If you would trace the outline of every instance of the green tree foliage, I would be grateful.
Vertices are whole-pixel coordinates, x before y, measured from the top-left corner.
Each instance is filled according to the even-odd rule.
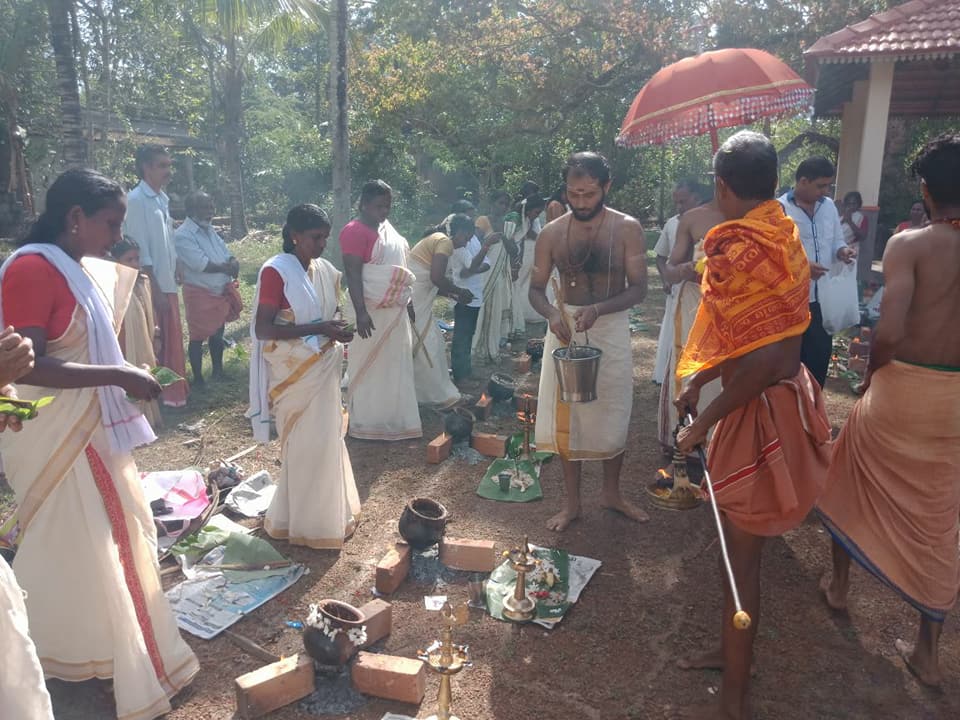
[[[688,138],[663,147],[617,148],[613,141],[633,97],[658,68],[699,50],[750,45],[774,52],[802,73],[802,51],[818,38],[888,7],[890,0],[460,0],[352,0],[350,36],[350,101],[351,167],[354,186],[380,176],[396,188],[394,217],[409,238],[447,213],[450,201],[466,195],[482,205],[491,190],[501,187],[516,195],[525,179],[538,182],[545,196],[556,189],[564,156],[577,149],[598,149],[610,157],[615,177],[610,202],[652,223],[671,214],[670,188],[678,177],[692,177],[709,184],[710,145],[708,138]],[[193,178],[180,160],[172,189],[183,193],[191,182],[213,192],[222,208],[248,206],[256,224],[279,221],[291,204],[312,200],[330,208],[332,158],[329,95],[329,45],[324,20],[327,4],[312,0],[73,0],[71,20],[81,103],[86,110],[92,163],[132,184],[132,151],[138,139],[133,130],[151,119],[174,121],[208,149],[193,150]],[[62,163],[58,90],[46,17],[47,0],[0,0],[0,110],[26,130],[25,157],[41,190]],[[923,120],[905,125],[896,155],[887,163],[882,198],[884,223],[904,215],[915,190],[904,169],[911,153],[940,124]],[[808,154],[831,154],[831,148],[815,141],[795,146],[801,132],[838,138],[839,122],[798,117],[757,126],[770,133],[778,147],[794,151],[784,156],[781,185],[790,186],[795,165]],[[33,17],[24,33],[10,30],[20,16]]]

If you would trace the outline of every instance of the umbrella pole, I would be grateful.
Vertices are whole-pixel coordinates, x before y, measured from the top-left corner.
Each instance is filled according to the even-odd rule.
[[[719,141],[717,129],[711,123],[710,130],[710,137],[712,145],[712,151],[715,155],[719,148]]]

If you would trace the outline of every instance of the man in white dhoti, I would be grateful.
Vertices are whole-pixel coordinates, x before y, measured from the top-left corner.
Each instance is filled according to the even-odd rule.
[[[517,206],[517,210],[507,215],[504,220],[505,231],[513,227],[512,239],[516,247],[516,253],[511,259],[513,287],[512,302],[512,335],[517,336],[525,336],[527,322],[541,322],[542,318],[530,303],[528,298],[531,275],[533,269],[536,240],[542,228],[540,216],[546,206],[546,199],[536,194],[522,200]]]
[[[673,344],[674,324],[674,317],[676,310],[676,292],[679,288],[668,282],[665,276],[666,266],[675,243],[680,219],[685,211],[702,203],[701,189],[694,181],[688,179],[677,182],[672,196],[677,214],[671,217],[665,222],[655,247],[656,263],[666,297],[664,313],[659,335],[653,377],[655,383],[662,384],[666,375],[671,348]]]
[[[713,202],[712,202],[687,210],[681,218],[678,226],[676,242],[664,271],[664,277],[674,288],[674,325],[666,367],[665,379],[661,389],[658,411],[658,436],[667,464],[664,470],[665,476],[657,477],[658,481],[665,485],[672,483],[673,471],[672,461],[674,446],[674,434],[678,425],[678,416],[674,401],[683,390],[683,380],[676,375],[676,367],[697,314],[701,298],[700,286],[702,270],[701,262],[704,257],[703,240],[708,231],[726,219]],[[701,403],[711,403],[722,391],[721,379],[717,378],[703,385],[701,392]]]
[[[392,189],[382,179],[365,183],[361,192],[358,218],[348,223],[340,233],[340,242],[358,338],[350,346],[348,357],[348,389],[349,435],[353,438],[375,440],[398,440],[422,437],[422,432],[414,380],[412,327],[416,321],[412,300],[412,287],[416,276],[407,268],[408,244],[387,219],[392,201]]]
[[[566,496],[563,510],[548,521],[548,528],[561,532],[579,515],[582,460],[603,460],[602,505],[638,522],[648,519],[646,513],[621,497],[620,477],[633,401],[632,355],[627,311],[644,300],[647,274],[643,229],[635,219],[605,206],[604,200],[611,183],[607,160],[597,153],[587,152],[572,154],[562,173],[572,211],[545,226],[537,242],[529,298],[532,305],[549,323],[543,354],[548,357],[555,348],[575,342],[601,348],[596,401],[581,403],[563,403],[554,367],[547,366],[541,371],[535,434],[537,449],[561,455]],[[560,286],[555,306],[548,301],[546,287],[556,267]]]
[[[513,327],[513,284],[510,258],[519,251],[513,241],[513,232],[507,234],[506,215],[510,201],[509,195],[501,191],[491,194],[491,207],[489,215],[477,218],[476,224],[478,239],[490,246],[485,256],[490,268],[485,274],[482,294],[483,302],[480,308],[472,346],[473,352],[483,359],[492,362],[499,361],[501,344],[505,342]]]

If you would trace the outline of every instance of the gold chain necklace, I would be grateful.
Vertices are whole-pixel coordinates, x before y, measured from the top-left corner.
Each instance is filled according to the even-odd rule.
[[[601,220],[597,228],[592,237],[588,239],[587,246],[587,252],[582,262],[574,263],[570,239],[570,231],[573,221],[573,216],[569,219],[565,236],[568,259],[568,267],[565,272],[568,284],[572,287],[576,287],[576,277],[580,270],[584,268],[591,255],[591,249],[598,238],[606,218],[606,208],[604,208]]]

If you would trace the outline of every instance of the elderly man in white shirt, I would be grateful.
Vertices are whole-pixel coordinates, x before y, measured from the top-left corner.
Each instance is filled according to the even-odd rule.
[[[179,307],[178,286],[180,281],[173,235],[173,228],[169,210],[169,199],[163,190],[171,178],[172,159],[166,149],[158,145],[150,144],[139,147],[136,152],[136,165],[141,181],[127,196],[127,211],[122,232],[136,243],[140,252],[141,270],[149,276],[157,324],[160,330],[160,348],[157,354],[159,363],[182,377],[186,375],[182,325]],[[178,407],[186,405],[188,390],[185,380],[165,388],[161,398],[165,405]]]
[[[845,243],[839,212],[829,195],[836,172],[832,163],[824,157],[814,157],[803,161],[797,168],[795,187],[779,198],[786,212],[795,222],[810,263],[811,272],[810,301],[811,323],[802,337],[801,360],[822,387],[826,381],[832,349],[832,336],[825,331],[818,287],[818,283],[836,260],[853,263],[857,253]]]
[[[213,201],[206,193],[196,192],[186,198],[186,218],[175,234],[176,251],[183,270],[183,296],[189,333],[188,356],[195,384],[202,385],[204,381],[202,373],[202,344],[206,340],[209,346],[213,379],[223,378],[223,360],[225,323],[238,319],[242,306],[235,280],[239,273],[239,264],[222,239],[210,225],[215,211]]]

